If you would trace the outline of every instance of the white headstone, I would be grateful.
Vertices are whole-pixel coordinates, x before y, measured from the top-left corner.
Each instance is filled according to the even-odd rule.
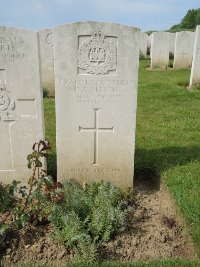
[[[169,33],[169,53],[173,55],[174,55],[175,45],[175,39],[176,33]]]
[[[148,36],[148,34],[141,32],[140,33],[140,53],[146,57],[147,53]]]
[[[41,66],[42,84],[43,88],[44,88],[50,92],[54,92],[55,90],[54,71],[54,53],[53,34],[53,30],[51,29],[46,29],[39,31],[39,36],[40,52]]]
[[[191,73],[190,80],[190,84],[189,86],[191,87],[200,83],[200,24],[198,27],[197,25],[196,32],[194,48],[193,57]]]
[[[194,42],[195,34],[196,33],[187,31],[183,31],[181,32],[177,32],[176,34],[175,43],[174,62],[173,67],[176,68],[184,68],[191,67],[192,61],[193,52],[194,46]]]
[[[4,183],[8,183],[15,179],[23,182],[27,182],[32,172],[27,167],[27,155],[31,153],[33,143],[44,137],[42,98],[42,94],[40,81],[39,62],[38,39],[37,33],[32,31],[5,27],[0,27],[0,130],[1,134],[0,143],[0,181]]]
[[[125,187],[133,185],[134,156],[137,95],[139,52],[139,33],[138,29],[131,27],[113,23],[81,22],[60,26],[55,29],[55,66],[56,98],[56,118],[57,122],[56,126],[57,138],[57,158],[58,178],[62,180],[65,179],[75,179],[82,183],[91,180],[100,180],[105,179],[109,180],[115,184]]]
[[[154,32],[152,33],[151,50],[151,68],[156,68],[165,69],[168,67],[169,55],[169,34],[166,32]]]

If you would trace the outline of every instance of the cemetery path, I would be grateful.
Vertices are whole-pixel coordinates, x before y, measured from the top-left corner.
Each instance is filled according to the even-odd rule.
[[[156,190],[152,185],[152,181],[139,181],[135,185],[137,195],[136,208],[133,221],[129,229],[126,233],[119,235],[102,249],[101,254],[103,259],[108,260],[124,262],[131,262],[141,260],[145,261],[160,258],[164,259],[178,257],[192,259],[196,258],[195,250],[184,221],[178,213],[173,202],[169,192],[163,184],[160,185],[160,190]],[[10,236],[11,244],[1,258],[10,264],[14,264],[21,261],[29,261],[39,263],[61,264],[66,262],[73,258],[74,252],[67,249],[56,241],[49,238],[49,234],[51,230],[47,224],[36,228],[32,227],[26,229],[19,233],[13,233],[13,236]],[[0,215],[1,220],[3,215]]]

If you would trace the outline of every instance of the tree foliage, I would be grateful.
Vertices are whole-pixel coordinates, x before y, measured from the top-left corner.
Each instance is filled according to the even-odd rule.
[[[170,31],[174,31],[189,30],[195,30],[196,26],[199,25],[200,25],[200,8],[196,9],[194,9],[188,10],[187,14],[185,15],[181,21],[181,23],[174,25],[170,28]]]

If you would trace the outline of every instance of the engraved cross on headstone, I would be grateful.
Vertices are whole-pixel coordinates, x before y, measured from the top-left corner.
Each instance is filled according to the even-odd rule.
[[[8,90],[6,80],[6,73],[5,69],[0,69],[0,130],[1,134],[0,143],[0,148],[3,153],[4,154],[0,154],[0,171],[13,171],[14,169],[13,155],[12,146],[12,133],[11,129],[16,122],[17,121],[24,117],[36,117],[36,115],[34,116],[28,112],[30,109],[30,104],[33,100],[35,103],[35,99],[18,99]],[[17,108],[19,110],[16,112]]]
[[[92,128],[86,128],[79,126],[79,132],[90,132],[94,133],[94,160],[93,165],[97,165],[98,163],[98,144],[99,132],[110,132],[114,133],[114,127],[108,128],[100,128],[99,125],[99,119],[98,114],[99,116],[100,109],[94,109],[94,127]]]

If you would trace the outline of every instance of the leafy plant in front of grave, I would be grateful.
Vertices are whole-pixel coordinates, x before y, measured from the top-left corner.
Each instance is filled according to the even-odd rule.
[[[102,246],[106,242],[115,236],[118,232],[122,232],[126,230],[133,215],[135,199],[132,191],[123,190],[113,185],[109,181],[95,182],[93,181],[82,186],[74,181],[63,182],[62,192],[64,196],[62,201],[54,204],[48,218],[53,226],[54,227],[53,236],[68,247],[76,250],[77,254],[76,261],[83,259],[88,262],[94,261],[98,256],[98,251]]]
[[[20,194],[23,198],[24,194],[24,191],[25,187],[23,186],[18,187],[21,182],[14,180],[13,181],[11,184],[5,184],[0,183],[0,212],[10,211],[9,210],[14,206],[16,201],[17,195],[20,196]]]
[[[13,196],[10,191],[10,185],[4,185],[0,183],[0,212],[4,212],[8,210],[12,207],[13,201]]]
[[[12,213],[12,209],[16,206],[17,200],[17,196],[19,199],[20,194],[24,191],[24,187],[19,187],[20,182],[18,182],[14,180],[11,184],[4,185],[0,184],[0,210],[1,212],[5,212],[3,220],[1,220],[0,225],[0,251],[2,251],[6,248],[8,241],[7,235],[13,230],[14,226],[13,222],[8,222],[8,219]]]
[[[129,219],[129,214],[133,213],[134,209],[134,203],[133,192],[129,191],[129,194],[126,193],[118,187],[114,186],[108,181],[104,181],[98,188],[98,194],[95,196],[94,201],[92,208],[91,215],[91,219],[89,225],[89,230],[94,240],[98,240],[98,242],[106,242],[116,235],[119,232],[124,232],[128,225]]]
[[[53,227],[53,231],[52,236],[70,248],[76,251],[75,261],[80,262],[94,262],[98,257],[98,251],[102,246],[106,242],[116,235],[117,232],[123,232],[127,228],[129,217],[132,217],[134,202],[133,191],[125,191],[117,187],[106,181],[85,183],[82,187],[77,181],[67,181],[62,184],[53,180],[43,168],[43,159],[47,158],[50,147],[49,141],[41,140],[32,146],[32,153],[27,156],[28,163],[28,167],[32,169],[32,174],[28,182],[28,188],[21,186],[19,182],[14,182],[9,188],[9,194],[15,198],[16,204],[13,209],[14,219],[14,223],[10,227],[5,223],[1,224],[0,230],[2,233],[2,240],[4,240],[7,228],[24,227],[28,222],[36,224],[41,221],[45,221],[50,222]]]
[[[15,207],[14,212],[15,221],[18,227],[23,228],[27,221],[34,222],[35,225],[40,221],[47,220],[48,215],[51,210],[52,203],[55,201],[59,201],[62,199],[62,195],[60,191],[62,184],[60,183],[55,183],[52,177],[47,175],[47,171],[43,169],[43,161],[47,158],[50,147],[50,143],[46,140],[41,140],[35,143],[32,148],[32,153],[27,156],[28,164],[28,168],[32,168],[32,174],[28,182],[28,188],[24,187],[18,192],[22,195],[18,200],[18,205]]]
[[[0,255],[2,251],[3,252],[4,249],[6,248],[8,240],[7,241],[7,236],[10,230],[10,226],[8,224],[4,223],[0,224]],[[0,263],[1,265],[1,261]]]

